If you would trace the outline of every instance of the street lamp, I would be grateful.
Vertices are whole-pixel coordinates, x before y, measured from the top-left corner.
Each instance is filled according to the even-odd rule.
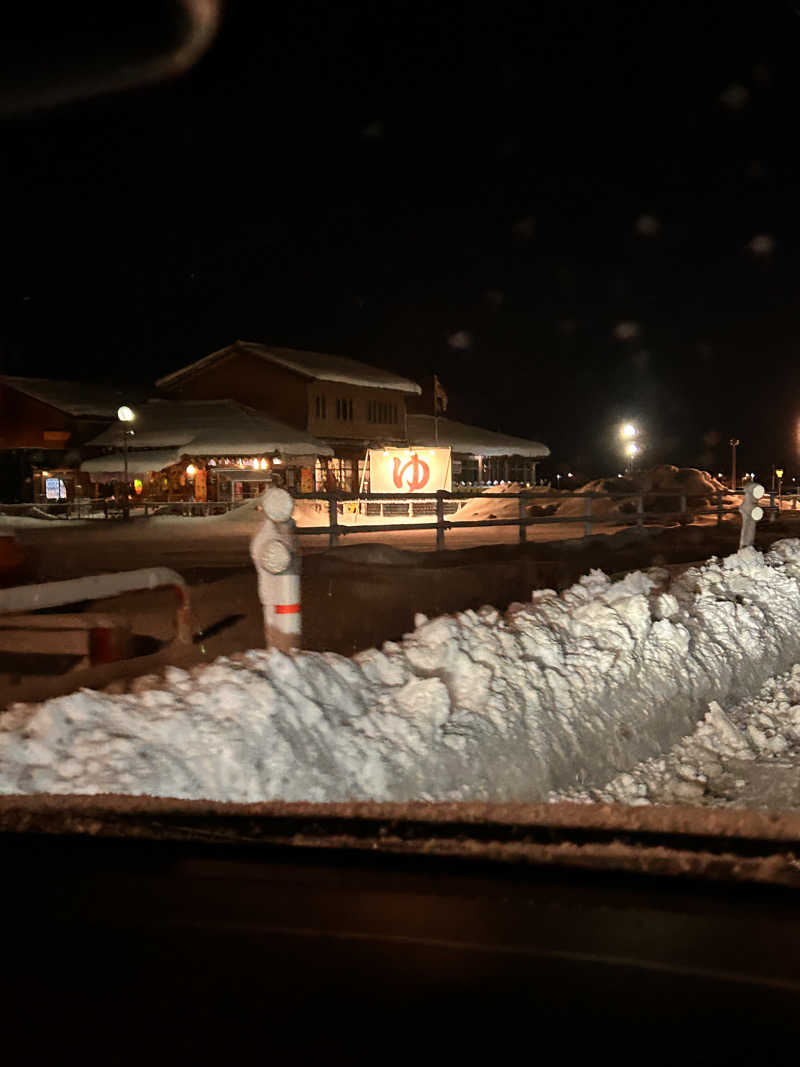
[[[623,439],[629,440],[636,437],[638,432],[636,427],[631,423],[624,423],[620,429],[620,434]]]
[[[133,429],[128,429],[127,424],[133,422],[135,418],[135,414],[129,406],[123,405],[118,408],[117,415],[118,419],[123,425],[124,482],[123,513],[123,519],[127,521],[130,517],[129,482],[128,463],[128,437],[134,434]]]
[[[736,490],[736,448],[740,443],[739,439],[731,438],[729,443],[732,449],[731,474],[731,490],[735,492]]]
[[[625,448],[625,452],[628,458],[628,469],[631,474],[633,472],[635,463],[635,458],[641,450],[639,445],[634,441],[630,441]]]
[[[780,510],[782,504],[782,482],[784,474],[784,468],[775,468],[775,474],[778,479],[778,505]]]

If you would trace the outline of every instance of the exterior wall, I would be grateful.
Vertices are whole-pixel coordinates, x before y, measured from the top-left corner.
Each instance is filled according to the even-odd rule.
[[[305,377],[246,352],[234,352],[211,366],[198,370],[165,390],[177,400],[217,400],[230,398],[323,439],[351,439],[355,441],[403,439],[405,435],[406,394],[395,390],[370,388],[323,381],[309,381]]]
[[[307,429],[307,379],[285,368],[269,363],[250,353],[234,352],[228,357],[189,375],[165,390],[176,400],[214,400],[231,399],[260,411],[298,429]]]
[[[405,394],[395,390],[370,388],[331,382],[315,381],[308,384],[308,431],[318,437],[326,439],[333,447],[338,439],[373,440],[403,439],[405,435]]]

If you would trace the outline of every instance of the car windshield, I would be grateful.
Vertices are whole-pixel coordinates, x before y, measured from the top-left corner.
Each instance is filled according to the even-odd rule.
[[[41,62],[9,64],[3,97],[6,280],[0,373],[0,793],[37,801],[104,795],[224,804],[412,804],[441,815],[451,805],[511,805],[540,805],[533,821],[596,818],[719,818],[745,809],[789,815],[800,807],[800,432],[795,357],[800,329],[794,292],[800,21],[792,5],[673,4],[330,5],[302,1],[279,11],[259,5],[174,4],[172,21],[124,25],[124,12],[93,14],[81,39],[30,24],[11,50]]]

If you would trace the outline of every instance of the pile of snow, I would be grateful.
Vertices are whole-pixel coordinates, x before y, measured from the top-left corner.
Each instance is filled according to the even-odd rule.
[[[726,711],[715,701],[710,702],[707,714],[694,731],[679,741],[664,755],[644,761],[598,788],[589,790],[575,789],[549,795],[552,802],[647,804],[655,803],[724,806],[735,804],[770,806],[770,796],[781,783],[780,770],[790,770],[789,789],[778,806],[800,808],[800,664],[795,664],[790,671],[766,682],[756,697],[742,702]],[[763,768],[771,779],[772,790],[757,786],[752,796],[754,773]]]
[[[606,494],[637,493],[638,487],[631,479],[597,479],[589,482],[575,491],[577,496],[559,503],[555,513],[560,517],[584,517],[586,512],[586,502],[582,497],[591,494]],[[613,518],[636,512],[636,497],[632,495],[629,499],[592,499],[592,517],[600,519]]]
[[[615,494],[617,499],[595,499],[592,503],[592,514],[598,518],[611,518],[633,514],[637,511],[638,494],[646,493],[643,505],[645,512],[678,512],[681,507],[681,497],[686,496],[688,512],[706,509],[716,502],[715,494],[727,488],[707,472],[692,468],[681,468],[671,465],[661,465],[620,478],[597,479],[586,484],[575,492],[582,496],[588,494]],[[580,498],[562,501],[557,510],[559,516],[582,516],[585,512],[585,501]],[[731,499],[725,505],[732,506],[740,501]]]
[[[480,521],[493,518],[504,519],[516,519],[519,514],[518,500],[512,495],[507,500],[496,498],[482,499],[483,494],[516,494],[526,490],[524,485],[513,482],[502,485],[488,487],[482,491],[482,495],[468,500],[453,517],[453,521],[466,520]],[[555,502],[543,499],[538,499],[525,508],[529,515],[551,514],[555,510]],[[558,497],[558,490],[547,487],[537,487],[530,491],[538,497]]]
[[[27,527],[38,527],[51,526],[55,523],[67,523],[66,515],[54,515],[42,509],[32,506],[26,509],[26,514],[0,512],[0,527],[18,528]],[[69,526],[85,525],[85,520],[79,519],[69,519]]]
[[[659,465],[631,476],[635,483],[642,489],[646,491],[654,490],[675,493],[684,493],[691,498],[709,499],[717,492],[726,491],[727,487],[708,472],[693,468],[679,468],[673,465]]]
[[[458,800],[529,801],[545,799],[550,791],[599,785],[643,759],[658,756],[695,727],[713,699],[726,704],[753,695],[768,677],[787,670],[800,655],[800,540],[778,542],[766,557],[751,548],[687,571],[671,582],[665,569],[632,573],[616,583],[597,570],[563,593],[536,590],[530,603],[512,605],[504,616],[490,607],[429,620],[418,615],[414,632],[349,659],[332,654],[253,651],[187,672],[173,667],[143,691],[116,695],[85,691],[31,706],[17,706],[0,719],[0,793],[125,793],[237,801]]]

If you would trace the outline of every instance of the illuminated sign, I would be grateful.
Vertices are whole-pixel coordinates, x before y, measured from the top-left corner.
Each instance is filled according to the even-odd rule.
[[[383,450],[375,449],[369,451],[370,475],[370,491],[378,493],[394,493],[406,495],[418,493],[433,493],[439,490],[452,491],[451,448],[412,449],[388,448]]]
[[[65,499],[67,494],[64,481],[58,478],[47,478],[45,482],[45,495],[47,500],[58,500]]]

